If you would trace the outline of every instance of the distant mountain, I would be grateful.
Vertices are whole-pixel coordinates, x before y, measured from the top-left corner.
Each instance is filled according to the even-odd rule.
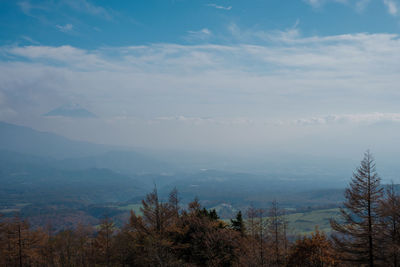
[[[39,155],[37,156],[60,158],[79,157],[92,155],[96,155],[107,152],[110,148],[106,146],[79,141],[75,141],[52,133],[37,131],[28,127],[20,126],[3,122],[0,122],[0,149],[12,151],[26,154]]]
[[[37,131],[27,127],[19,126],[7,123],[0,122],[0,150],[32,155],[39,157],[42,162],[45,159],[52,160],[53,167],[64,169],[70,169],[107,168],[116,171],[129,174],[142,173],[154,173],[167,172],[174,169],[171,165],[156,159],[143,153],[112,146],[102,145],[73,140],[51,133]]]
[[[113,150],[102,154],[84,157],[79,157],[64,159],[57,162],[57,166],[68,169],[76,169],[99,168],[105,168],[126,174],[136,174],[157,173],[170,172],[175,170],[175,168],[169,164],[151,157],[144,154],[133,151],[121,151]]]
[[[71,104],[67,105],[64,105],[56,108],[42,115],[45,116],[59,116],[63,117],[82,118],[93,118],[97,117],[96,115],[84,108],[79,105],[75,104]]]
[[[144,195],[147,188],[141,180],[139,176],[130,176],[119,174],[107,169],[93,168],[82,170],[64,170],[55,167],[54,161],[48,160],[42,160],[38,157],[5,151],[0,151],[0,202],[4,204],[17,202],[40,203],[48,203],[53,201],[60,202],[80,202],[88,204],[115,201],[123,201],[139,195]]]

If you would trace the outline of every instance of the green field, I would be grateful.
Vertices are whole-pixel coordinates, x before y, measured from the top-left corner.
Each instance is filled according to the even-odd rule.
[[[319,230],[329,234],[331,231],[330,223],[330,219],[339,217],[339,208],[335,208],[331,209],[327,209],[315,210],[305,212],[297,213],[292,213],[285,216],[288,222],[288,235],[305,235],[310,234],[315,231],[315,227],[318,227]],[[223,221],[229,224],[231,219],[224,219]],[[268,216],[264,219],[268,220]]]
[[[118,206],[110,206],[108,207],[117,208],[119,210],[126,211],[130,211],[132,210],[137,214],[141,215],[143,213],[140,210],[140,209],[142,206],[142,204],[128,204],[130,205]]]
[[[300,213],[295,213],[287,215],[287,217],[289,224],[290,232],[294,234],[298,234],[302,235],[304,234],[308,234],[314,231],[316,226],[318,226],[318,229],[327,233],[331,232],[330,222],[329,222],[331,218],[337,218],[339,214],[339,208],[333,208],[335,209],[330,209],[316,210],[308,212]]]
[[[31,204],[32,203],[16,203],[13,205],[11,205],[5,208],[1,209],[0,208],[0,213],[6,214],[7,213],[16,213],[20,212],[21,209]]]

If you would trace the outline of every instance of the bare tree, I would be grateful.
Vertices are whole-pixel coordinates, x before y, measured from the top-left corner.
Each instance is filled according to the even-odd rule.
[[[260,262],[261,266],[264,266],[266,262],[265,257],[265,231],[267,220],[266,222],[265,214],[265,210],[260,208],[257,212],[258,216],[258,234],[259,244],[260,258]]]
[[[250,242],[251,244],[251,251],[254,258],[254,262],[249,265],[254,266],[266,266],[266,232],[267,222],[266,213],[264,209],[258,209],[252,206],[247,209],[246,216],[247,214],[246,228],[248,233],[248,237],[252,239]]]
[[[383,228],[381,232],[382,236],[382,242],[384,245],[384,249],[383,249],[387,263],[395,267],[399,266],[400,256],[400,196],[396,193],[394,184],[392,183],[386,190],[386,197],[380,204],[381,217]]]
[[[378,260],[379,232],[379,204],[383,196],[380,184],[380,178],[376,171],[373,157],[369,151],[366,151],[360,165],[354,173],[349,187],[345,192],[345,198],[344,207],[340,209],[341,218],[338,220],[331,220],[331,226],[334,232],[332,238],[336,247],[342,256],[343,260],[349,261],[360,264],[366,264],[369,266],[374,266]]]
[[[113,256],[112,250],[113,246],[112,242],[115,229],[114,223],[110,218],[106,217],[101,222],[99,231],[95,240],[95,245],[99,255],[98,256],[98,260],[99,262],[104,264],[108,267],[112,265],[112,254]]]
[[[283,265],[287,255],[287,222],[284,215],[284,211],[279,207],[278,203],[275,199],[272,203],[270,208],[268,212],[268,232],[271,255],[270,265],[279,266]]]
[[[169,205],[171,205],[172,209],[172,214],[173,212],[176,217],[179,217],[179,213],[180,209],[179,204],[179,198],[178,191],[176,187],[174,187],[172,191],[169,194]]]

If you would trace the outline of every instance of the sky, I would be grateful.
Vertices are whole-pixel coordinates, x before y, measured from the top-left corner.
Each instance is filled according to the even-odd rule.
[[[180,149],[255,154],[265,151],[361,158],[364,151],[369,148],[378,156],[388,158],[396,155],[399,148],[400,112],[400,0],[220,0],[216,1],[194,0],[148,0],[144,1],[68,0],[18,1],[0,0],[0,120],[60,134],[70,138],[100,143],[157,149]],[[61,116],[45,116],[49,111],[72,108],[84,109],[95,115],[89,117]]]

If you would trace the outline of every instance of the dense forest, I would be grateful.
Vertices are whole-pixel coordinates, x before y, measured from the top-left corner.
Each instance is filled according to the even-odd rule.
[[[260,209],[252,207],[243,212],[238,212],[235,219],[228,221],[220,219],[216,211],[204,209],[196,198],[186,207],[181,207],[177,189],[172,190],[167,201],[160,201],[157,190],[149,193],[143,201],[140,215],[132,211],[128,222],[123,227],[116,227],[111,219],[105,217],[99,225],[80,225],[76,228],[54,231],[55,226],[50,224],[39,228],[30,228],[28,221],[17,216],[13,218],[2,217],[0,227],[0,266],[383,266],[398,266],[400,261],[400,238],[398,226],[400,222],[400,196],[396,193],[393,185],[385,188],[380,184],[380,179],[375,170],[374,160],[370,153],[366,152],[360,166],[355,172],[346,191],[340,219],[331,220],[332,233],[327,234],[318,230],[318,225],[312,234],[294,237],[288,235],[287,223],[284,211],[275,200],[268,209]]]

